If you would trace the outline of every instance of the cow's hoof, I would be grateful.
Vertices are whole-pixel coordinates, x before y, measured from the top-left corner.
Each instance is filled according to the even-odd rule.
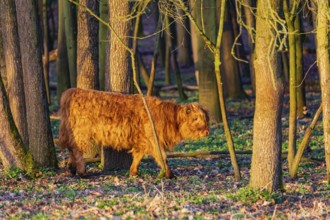
[[[169,169],[166,173],[166,175],[165,175],[167,179],[171,179],[175,177],[175,176]]]

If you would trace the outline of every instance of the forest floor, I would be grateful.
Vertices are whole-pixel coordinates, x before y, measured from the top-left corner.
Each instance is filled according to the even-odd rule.
[[[158,179],[157,174],[159,170],[153,160],[146,159],[142,162],[139,170],[140,174],[136,177],[130,177],[128,171],[103,172],[97,163],[88,164],[87,171],[90,175],[86,178],[71,177],[65,166],[67,152],[57,147],[57,152],[60,170],[43,169],[33,178],[29,178],[15,169],[5,173],[0,165],[0,219],[71,219],[75,218],[90,219],[151,219],[155,218],[190,219],[252,219],[256,218],[267,219],[285,219],[289,218],[330,219],[330,185],[326,185],[325,178],[324,148],[322,133],[322,124],[320,119],[312,134],[308,152],[304,156],[309,159],[301,163],[297,179],[291,179],[288,174],[286,159],[282,159],[284,190],[271,194],[264,191],[257,191],[248,189],[251,154],[238,154],[238,160],[241,170],[242,180],[238,182],[234,179],[233,172],[228,154],[219,154],[198,158],[181,157],[169,159],[169,165],[177,176],[173,179]],[[227,107],[233,138],[237,151],[246,151],[252,149],[254,99],[228,100]],[[211,125],[211,135],[198,141],[181,143],[176,149],[177,152],[183,152],[227,151],[227,146],[221,123]],[[301,139],[315,112],[320,102],[317,85],[313,84],[308,87],[307,99],[311,117],[307,117],[298,121],[298,138]],[[285,110],[282,118],[283,128],[283,152],[285,152],[287,144],[288,110],[287,95],[285,101]],[[177,91],[170,91],[165,93],[161,92],[161,97],[177,99]],[[58,121],[51,121],[55,139],[58,133]],[[197,92],[188,92],[190,102],[197,99]]]
[[[128,171],[121,171],[103,172],[98,163],[92,163],[87,165],[88,178],[80,178],[71,176],[65,166],[67,151],[56,147],[60,170],[42,169],[33,178],[27,177],[18,170],[12,170],[5,172],[0,164],[0,219],[155,219],[260,219],[330,219],[330,186],[325,183],[326,173],[324,159],[324,149],[322,123],[320,119],[310,138],[309,149],[304,155],[307,159],[300,164],[297,179],[291,179],[288,173],[286,158],[282,159],[283,177],[283,190],[272,194],[262,191],[248,189],[251,158],[251,153],[238,154],[238,160],[241,170],[242,180],[238,182],[234,180],[233,172],[228,154],[219,154],[196,158],[189,157],[169,158],[169,164],[176,177],[172,179],[158,179],[157,175],[159,170],[153,160],[145,159],[141,164],[138,177],[130,177]],[[254,98],[239,100],[226,100],[230,125],[236,150],[244,153],[252,149],[253,131]],[[227,146],[222,124],[212,124],[210,136],[194,142],[180,143],[174,151],[184,153],[214,151],[227,151]],[[320,104],[320,94],[317,81],[317,74],[314,65],[307,77],[307,106],[311,116],[298,120],[298,145]],[[282,119],[283,127],[283,152],[285,152],[288,144],[288,95],[286,94]],[[192,68],[182,69],[182,76],[185,84],[195,84]],[[150,59],[153,43],[148,42],[141,52],[145,59]],[[160,92],[161,98],[178,100],[178,95],[176,91]],[[58,137],[58,121],[52,120],[52,126],[54,138]],[[305,60],[305,72],[315,59],[315,54]],[[187,93],[189,97],[188,102],[197,100],[197,91]],[[53,105],[50,110],[56,112],[59,106]],[[250,88],[245,86],[246,93],[251,94]],[[158,68],[157,75],[164,75]],[[54,97],[53,103],[58,102]]]

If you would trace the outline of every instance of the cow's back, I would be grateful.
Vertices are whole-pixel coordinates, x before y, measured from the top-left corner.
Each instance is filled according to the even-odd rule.
[[[64,92],[61,101],[61,110],[62,120],[60,128],[60,141],[62,147],[68,147],[72,145],[76,145],[83,150],[93,144],[101,146],[110,146],[115,149],[119,150],[126,149],[130,149],[140,140],[136,133],[140,133],[143,128],[140,122],[139,116],[136,112],[142,104],[138,100],[139,96],[124,95],[117,93],[113,93],[79,89],[71,89]]]

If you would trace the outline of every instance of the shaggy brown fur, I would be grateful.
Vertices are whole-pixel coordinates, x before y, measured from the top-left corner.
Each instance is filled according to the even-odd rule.
[[[143,156],[147,154],[153,156],[158,165],[161,167],[162,171],[166,170],[166,177],[170,178],[171,174],[166,162],[164,167],[156,146],[150,121],[143,103],[141,95],[128,95],[90,90],[76,89],[69,89],[62,94],[61,101],[61,122],[59,134],[60,143],[63,148],[68,148],[70,154],[69,163],[69,167],[73,173],[85,174],[85,167],[82,155],[91,145],[107,146],[117,150],[129,150],[133,157],[133,161],[130,170],[130,175],[136,175],[138,171],[138,167]],[[207,113],[202,107],[197,104],[190,104],[180,105],[173,102],[166,101],[162,101],[154,97],[147,97],[145,98],[153,118],[163,159],[166,161],[166,155],[164,150],[173,150],[174,146],[181,141],[187,139],[196,139],[207,136],[209,132],[208,122],[209,118]]]

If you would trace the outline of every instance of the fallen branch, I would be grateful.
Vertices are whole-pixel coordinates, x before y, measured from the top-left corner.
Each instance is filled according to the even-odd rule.
[[[207,159],[214,158],[218,158],[229,155],[229,151],[198,151],[196,152],[175,152],[169,153],[167,154],[167,158],[202,158]],[[324,160],[317,158],[312,158],[302,157],[300,161],[318,163],[322,163]],[[100,158],[84,158],[85,163],[93,163],[100,162]],[[252,155],[252,151],[251,150],[247,150],[245,151],[236,151],[235,153],[238,155]],[[282,153],[282,159],[286,159],[287,157],[287,152]],[[145,161],[149,161],[151,157],[146,157],[142,160]]]
[[[164,91],[173,90],[177,90],[178,88],[178,86],[176,85],[168,85],[170,86],[165,86],[161,87],[161,90]],[[185,90],[192,91],[196,91],[198,90],[198,86],[188,85],[183,85],[183,89]]]

